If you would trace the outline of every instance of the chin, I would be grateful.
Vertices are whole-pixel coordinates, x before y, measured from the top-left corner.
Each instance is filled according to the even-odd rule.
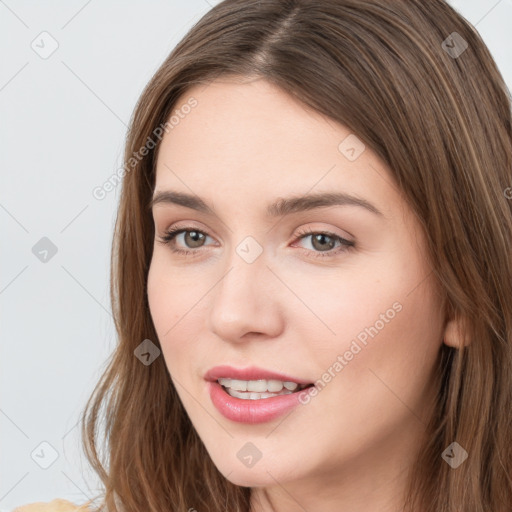
[[[257,471],[256,468],[238,469],[229,471],[224,475],[226,479],[235,485],[243,487],[266,487],[275,484],[275,480],[267,473],[264,467],[260,467]],[[269,472],[274,475],[273,471]]]

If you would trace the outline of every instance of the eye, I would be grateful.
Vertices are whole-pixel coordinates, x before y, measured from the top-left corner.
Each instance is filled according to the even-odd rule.
[[[333,257],[343,252],[345,252],[355,247],[355,242],[347,240],[333,233],[325,231],[316,231],[311,229],[307,229],[299,232],[295,241],[305,239],[311,237],[311,244],[314,250],[306,249],[306,252],[311,253],[314,258],[318,257],[322,258],[329,257]],[[204,231],[191,227],[175,227],[166,231],[163,237],[160,237],[159,242],[163,244],[171,246],[171,251],[186,256],[194,256],[201,251],[196,250],[203,246],[205,240],[208,236]],[[183,240],[190,249],[184,249],[178,248],[175,240],[181,234],[185,235]],[[334,249],[335,244],[338,243],[338,247]]]
[[[355,247],[355,242],[347,240],[333,233],[325,231],[316,231],[312,229],[307,229],[299,232],[299,240],[302,240],[311,237],[311,244],[314,250],[319,249],[320,252],[308,251],[309,252],[313,252],[313,257],[318,257],[322,258],[329,257],[334,257]],[[340,245],[334,251],[333,248],[337,241]],[[331,239],[331,241],[326,241],[326,239]]]
[[[166,245],[170,245],[173,252],[185,255],[190,255],[196,252],[195,250],[191,250],[176,248],[176,243],[175,238],[176,238],[183,233],[185,236],[184,241],[194,249],[195,248],[201,247],[205,239],[208,235],[202,231],[195,228],[186,228],[174,227],[176,228],[171,228],[165,232],[164,236],[160,238],[160,242]]]

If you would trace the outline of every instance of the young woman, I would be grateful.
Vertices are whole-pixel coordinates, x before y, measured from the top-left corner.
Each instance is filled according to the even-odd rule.
[[[84,446],[90,461],[104,483],[105,492],[96,510],[135,512],[207,511],[504,512],[512,509],[512,133],[510,96],[498,69],[475,29],[442,0],[226,0],[209,11],[174,49],[147,86],[136,107],[126,144],[125,171],[112,255],[112,299],[119,344],[83,415]]]

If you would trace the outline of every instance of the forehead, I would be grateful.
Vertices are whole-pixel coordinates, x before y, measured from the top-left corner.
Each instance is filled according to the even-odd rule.
[[[264,157],[284,144],[291,145],[297,152],[305,141],[309,147],[317,147],[320,142],[324,148],[332,148],[344,127],[337,125],[337,134],[332,133],[334,123],[295,100],[280,89],[261,79],[245,83],[215,81],[206,86],[195,86],[184,93],[175,106],[174,111],[178,110],[192,97],[198,102],[167,135],[170,145],[177,145],[189,140],[193,136],[196,150],[209,149],[215,144],[217,151],[236,153],[253,152],[265,149]]]
[[[351,160],[342,152],[344,141],[355,137],[348,128],[308,108],[277,87],[263,80],[259,79],[242,83],[232,80],[218,80],[206,85],[198,85],[187,90],[174,105],[173,113],[176,117],[171,129],[164,136],[159,148],[155,190],[171,189],[207,197],[221,196],[259,204],[263,207],[269,202],[261,200],[317,192],[344,192],[369,199],[373,204],[386,204],[386,193],[394,191],[385,189],[386,170],[371,149],[357,146],[360,156]],[[179,110],[192,100],[196,101],[194,108]]]

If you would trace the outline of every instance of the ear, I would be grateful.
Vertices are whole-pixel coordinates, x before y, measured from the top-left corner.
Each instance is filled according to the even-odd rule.
[[[452,315],[447,321],[445,327],[443,338],[443,342],[448,346],[459,349],[470,344],[469,334],[466,328],[466,323],[462,317],[457,315]]]

